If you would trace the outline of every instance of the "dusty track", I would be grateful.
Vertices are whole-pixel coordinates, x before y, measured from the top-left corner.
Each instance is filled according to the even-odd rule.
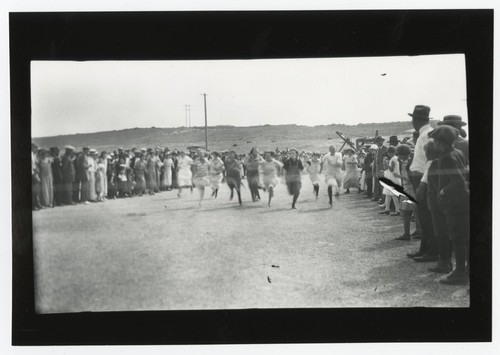
[[[437,281],[442,276],[426,271],[432,264],[419,264],[406,257],[406,252],[418,249],[418,241],[403,242],[394,240],[403,231],[400,217],[380,216],[376,204],[355,193],[341,196],[331,209],[328,205],[325,185],[321,186],[319,201],[313,198],[311,185],[305,175],[297,210],[290,210],[291,199],[282,183],[277,187],[272,208],[267,208],[267,193],[261,193],[263,201],[251,203],[248,189],[243,192],[244,205],[240,208],[235,200],[230,202],[228,187],[223,186],[217,199],[207,199],[200,209],[197,205],[198,190],[184,191],[181,199],[172,191],[149,196],[107,201],[103,203],[48,209],[33,213],[37,306],[41,312],[249,308],[340,307],[469,307],[468,287],[440,285]]]

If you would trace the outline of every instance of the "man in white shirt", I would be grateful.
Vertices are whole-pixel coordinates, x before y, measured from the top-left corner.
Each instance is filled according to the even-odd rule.
[[[417,105],[412,113],[407,114],[412,117],[412,124],[414,128],[419,134],[418,138],[415,145],[414,156],[410,168],[411,178],[414,189],[417,193],[417,196],[425,196],[425,194],[417,192],[426,168],[427,160],[425,154],[424,147],[429,141],[428,133],[433,130],[429,122],[430,107],[422,105]],[[418,199],[417,213],[417,217],[419,224],[421,241],[419,251],[407,255],[418,262],[432,262],[438,260],[437,240],[434,236],[430,211],[427,208],[426,198]]]

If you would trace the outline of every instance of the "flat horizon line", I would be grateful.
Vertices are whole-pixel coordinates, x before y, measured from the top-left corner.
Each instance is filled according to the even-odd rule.
[[[411,121],[393,121],[389,122],[382,122],[360,123],[356,124],[334,123],[326,125],[312,125],[296,124],[292,123],[288,124],[267,124],[248,126],[224,125],[207,126],[208,129],[225,128],[247,128],[266,127],[270,126],[275,127],[294,126],[299,127],[308,127],[313,128],[317,127],[338,126],[354,127],[368,125],[380,125],[400,123],[411,123]],[[44,136],[31,137],[32,139],[49,138],[68,136],[81,135],[100,134],[98,133],[117,132],[130,130],[145,129],[143,130],[158,129],[204,129],[204,126],[196,126],[188,127],[184,126],[168,127],[160,127],[153,126],[149,127],[138,127],[124,128],[116,130],[97,131],[91,132],[79,133],[81,132]],[[432,119],[429,121],[438,121],[440,120]]]

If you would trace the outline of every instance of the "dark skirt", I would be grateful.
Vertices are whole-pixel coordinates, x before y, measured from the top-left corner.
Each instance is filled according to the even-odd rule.
[[[301,181],[299,180],[287,180],[286,183],[289,194],[294,195],[299,193],[301,188]]]

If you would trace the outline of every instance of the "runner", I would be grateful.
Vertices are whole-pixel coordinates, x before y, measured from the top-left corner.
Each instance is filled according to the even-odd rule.
[[[278,184],[278,180],[277,176],[279,171],[283,165],[283,164],[273,158],[274,153],[270,152],[265,152],[265,160],[260,162],[260,168],[262,172],[263,176],[263,183],[264,187],[268,190],[269,199],[268,200],[268,207],[270,207],[272,198],[274,194],[274,189]]]
[[[325,174],[325,181],[328,186],[328,190],[329,202],[330,206],[333,206],[332,197],[333,194],[337,200],[339,197],[339,192],[342,182],[342,175],[341,171],[343,159],[341,153],[337,153],[335,148],[332,144],[329,148],[330,153],[324,156],[322,162],[322,170]]]

